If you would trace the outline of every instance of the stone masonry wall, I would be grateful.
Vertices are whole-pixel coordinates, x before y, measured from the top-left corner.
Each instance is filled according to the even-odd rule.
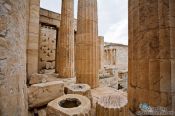
[[[41,71],[45,69],[49,70],[53,69],[51,70],[55,69],[55,62],[56,46],[56,38],[57,32],[56,28],[51,26],[41,25],[40,29],[40,33],[39,48],[39,70]]]

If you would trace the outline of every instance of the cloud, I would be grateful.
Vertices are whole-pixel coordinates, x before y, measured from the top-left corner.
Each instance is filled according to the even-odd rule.
[[[128,43],[128,20],[121,20],[121,21],[117,23],[112,25],[112,26],[109,27],[109,31],[108,29],[107,31],[104,35],[105,39],[105,41],[110,42],[119,43],[127,45]]]
[[[108,42],[112,42],[124,44],[128,44],[128,0],[98,0],[98,13],[99,19],[98,23],[99,27],[99,35],[105,37],[105,41]],[[61,0],[41,0],[41,7],[55,12],[61,13]],[[76,18],[77,16],[77,4],[78,0],[75,0],[75,10],[74,8],[75,14],[74,12]]]
[[[101,35],[105,37],[105,41],[108,42],[112,42],[124,44],[128,44],[128,0],[98,0],[98,4],[99,22],[99,35]]]
[[[61,0],[40,0],[40,5],[41,7],[49,10],[54,12],[61,13]]]

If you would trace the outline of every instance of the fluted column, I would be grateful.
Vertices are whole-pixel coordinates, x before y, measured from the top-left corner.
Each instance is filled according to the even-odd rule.
[[[99,46],[99,68],[102,69],[104,68],[104,37],[103,36],[99,36],[98,38],[99,44],[98,42]]]
[[[109,66],[110,64],[110,58],[109,49],[107,49],[107,62]]]
[[[78,23],[77,30],[76,49],[76,71],[77,83],[85,83],[90,85],[92,89],[98,86],[98,55],[97,49],[98,50],[97,44],[98,34],[98,27],[97,8],[97,0],[79,0],[78,3]]]
[[[0,116],[27,116],[28,114],[27,92],[26,77],[27,77],[26,72],[26,58],[27,38],[28,32],[27,34],[28,26],[28,19],[29,11],[28,13],[29,5],[29,0],[0,0]]]
[[[107,58],[106,50],[104,50],[104,65],[106,65],[106,58],[107,60],[106,56]]]
[[[57,53],[56,58],[57,56],[56,63],[56,71],[59,75],[60,77],[65,78],[70,78],[75,76],[74,73],[74,23],[74,0],[62,0],[62,4],[61,21],[60,30],[58,42],[57,47]]]
[[[129,0],[129,91],[128,89],[129,95],[128,94],[129,104],[129,110],[135,113],[138,109],[140,103],[147,103],[151,105],[156,107],[161,106],[168,108],[169,111],[175,111],[175,51],[175,9],[175,0]]]
[[[113,58],[112,49],[110,49],[110,65],[114,64],[113,63]]]
[[[108,65],[108,49],[106,49],[106,65]]]
[[[109,65],[111,65],[111,49],[109,49]]]
[[[113,65],[115,65],[116,58],[115,54],[116,56],[115,52],[115,48],[114,51],[114,60]]]
[[[116,64],[114,63],[115,61],[114,60],[115,52],[113,48],[112,51],[112,65]]]

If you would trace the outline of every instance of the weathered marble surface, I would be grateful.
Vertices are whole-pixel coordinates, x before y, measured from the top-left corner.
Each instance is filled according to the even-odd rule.
[[[51,101],[63,95],[64,93],[64,83],[61,81],[52,81],[54,82],[49,82],[45,83],[35,84],[29,87],[28,90],[28,104],[30,108],[38,107],[46,105]]]
[[[96,105],[96,116],[128,116],[127,109],[127,97],[125,95],[119,94],[115,94],[117,95],[109,95],[101,97],[98,101]]]
[[[27,107],[26,77],[26,46],[27,30],[28,26],[27,21],[28,14],[29,0],[0,0],[0,116],[25,116],[27,115],[27,111],[28,105]]]
[[[28,79],[33,73],[37,73],[38,71],[38,63],[39,59],[38,61],[39,56],[38,52],[39,48],[39,26],[40,28],[39,21],[39,16],[40,4],[40,0],[30,0],[29,15],[29,20],[28,18],[29,24],[28,34],[27,45],[27,73]]]
[[[65,86],[65,90],[66,94],[77,94],[85,96],[91,100],[92,99],[91,92],[91,87],[89,85],[85,84],[72,84]]]
[[[113,89],[115,88],[107,87],[99,87],[91,90],[93,105],[92,103],[92,116],[96,116],[96,104],[99,99],[105,96],[112,95],[116,95],[125,96],[123,97],[127,98],[127,93],[119,90]]]
[[[59,75],[60,77],[65,78],[70,78],[75,77],[75,67],[74,58],[75,60],[74,51],[74,1],[72,0],[62,0],[62,6],[61,23],[59,33],[59,39],[57,40],[58,44],[57,45],[56,62],[56,71]]]
[[[76,71],[77,83],[83,83],[87,84],[91,86],[91,88],[94,88],[98,86],[98,73],[99,69],[98,48],[98,27],[97,8],[97,0],[79,0],[78,3],[78,16],[77,21],[78,19],[77,28],[76,47],[76,62]]]
[[[29,83],[30,85],[34,84],[45,83],[43,82],[48,82],[48,79],[51,79],[47,76],[49,75],[44,74],[40,74],[34,73],[36,74],[32,74],[30,78]],[[55,80],[56,82],[56,79]]]
[[[175,110],[175,99],[174,95],[175,91],[175,36],[175,28],[174,30],[175,24],[175,1],[173,0],[129,0],[129,73],[128,71],[129,77],[129,93],[128,97],[129,101],[129,109],[133,112],[137,112],[139,104],[144,102],[148,103],[152,106],[162,106],[168,108],[168,110]]]
[[[99,52],[99,70],[103,70],[104,68],[104,37],[102,36],[98,36]]]
[[[50,102],[47,107],[47,115],[50,116],[91,116],[90,112],[91,110],[91,104],[90,100],[86,97],[81,95],[72,94],[69,94],[62,96]],[[71,108],[64,108],[59,105],[62,100],[71,100],[69,99],[75,100],[75,99],[79,101],[82,104],[79,104],[79,106]]]

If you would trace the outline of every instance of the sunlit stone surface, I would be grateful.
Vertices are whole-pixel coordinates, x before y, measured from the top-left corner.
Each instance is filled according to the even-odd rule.
[[[98,86],[98,80],[99,82],[98,75],[99,68],[98,49],[98,27],[97,8],[97,0],[79,0],[78,3],[78,16],[77,29],[76,48],[76,71],[77,83],[83,83],[88,84],[92,87],[90,88],[94,88]]]
[[[139,103],[147,103],[155,107],[161,106],[165,107],[170,111],[175,111],[175,99],[174,95],[175,89],[175,34],[174,26],[175,18],[174,19],[175,13],[175,0],[129,0],[129,91],[128,89],[129,94],[128,98],[129,102],[129,110],[134,113],[139,109]]]
[[[74,1],[72,0],[62,0],[62,8],[61,21],[59,37],[57,47],[57,51],[56,68],[56,72],[60,74],[58,75],[63,78],[68,78],[73,77],[75,76],[74,65],[74,27]]]

